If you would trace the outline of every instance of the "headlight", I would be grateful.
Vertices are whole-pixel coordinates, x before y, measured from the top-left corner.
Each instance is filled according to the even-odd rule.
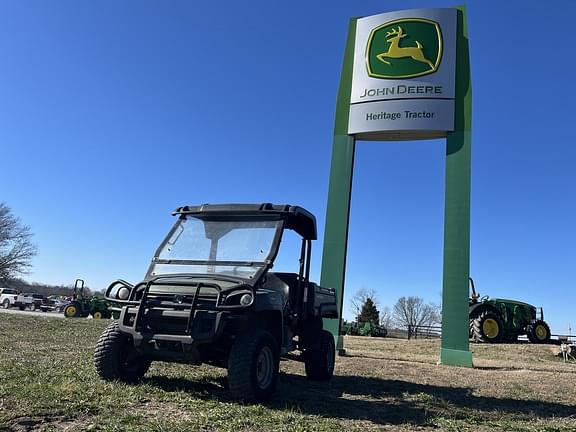
[[[240,299],[240,303],[242,306],[246,306],[250,305],[253,299],[252,294],[248,293],[244,294],[243,294]]]
[[[244,289],[239,289],[239,290],[228,292],[221,295],[219,304],[223,306],[241,306],[246,307],[251,305],[253,301],[253,295],[251,291]]]
[[[118,290],[116,297],[121,300],[127,300],[129,296],[130,292],[129,288],[123,287]]]

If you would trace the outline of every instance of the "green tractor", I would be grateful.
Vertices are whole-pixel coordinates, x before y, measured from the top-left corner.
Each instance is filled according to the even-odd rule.
[[[342,332],[347,335],[360,336],[382,337],[386,337],[388,333],[387,329],[384,327],[370,322],[366,322],[360,325],[356,321],[352,322],[343,324]]]
[[[112,314],[109,310],[108,302],[105,299],[94,296],[90,297],[87,296],[84,289],[84,280],[78,278],[75,283],[73,298],[63,309],[64,316],[68,318],[77,317],[87,317],[91,314],[94,319],[111,318]]]
[[[471,295],[469,301],[469,335],[475,342],[494,343],[507,341],[514,342],[521,335],[526,335],[531,343],[549,343],[551,335],[550,328],[544,320],[543,309],[539,307],[539,314],[537,314],[537,308],[529,304],[513,300],[499,299],[491,299],[487,296],[480,298],[480,294],[476,292],[472,278],[470,278]]]

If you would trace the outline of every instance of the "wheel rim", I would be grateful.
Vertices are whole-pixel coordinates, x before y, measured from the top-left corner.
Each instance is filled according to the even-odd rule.
[[[547,331],[545,327],[543,325],[539,324],[540,325],[537,325],[535,329],[535,333],[536,337],[540,340],[542,340],[546,339],[547,335]]]
[[[487,338],[493,339],[497,337],[499,333],[499,327],[498,323],[495,319],[491,318],[487,318],[484,322],[482,326],[483,331]]]
[[[102,317],[102,313],[100,312],[96,312],[93,314],[93,318],[96,319],[101,319]]]
[[[265,346],[260,352],[257,359],[256,368],[256,377],[258,385],[261,389],[265,389],[271,384],[273,376],[274,358],[272,351],[269,346]]]
[[[65,315],[68,317],[72,317],[76,315],[76,311],[77,311],[75,306],[70,306],[65,309]]]

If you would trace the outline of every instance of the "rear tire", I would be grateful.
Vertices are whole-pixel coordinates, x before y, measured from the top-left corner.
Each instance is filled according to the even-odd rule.
[[[496,343],[501,341],[504,331],[504,326],[502,320],[496,313],[489,311],[485,311],[473,320],[473,330],[474,340],[478,342],[489,343]]]
[[[325,330],[321,330],[318,336],[318,348],[314,349],[306,349],[304,353],[305,370],[308,379],[316,381],[325,381],[332,378],[335,364],[335,346],[333,334]]]
[[[275,389],[279,370],[279,356],[277,344],[272,335],[266,331],[259,329],[254,329],[237,337],[231,348],[228,361],[228,378],[229,390],[232,398],[252,402],[268,401]]]
[[[10,301],[9,299],[5,299],[2,304],[3,308],[5,309],[9,309],[11,305],[10,306]]]
[[[129,383],[133,383],[139,381],[145,374],[150,367],[151,361],[140,354],[134,348],[132,339],[120,332],[119,327],[117,322],[113,322],[104,331],[97,342],[94,354],[94,366],[99,376],[103,379],[108,381],[117,380]]]
[[[531,343],[535,343],[544,344],[550,342],[551,333],[550,329],[548,325],[545,321],[541,320],[533,320],[527,327],[527,336]]]
[[[70,318],[74,317],[78,317],[80,316],[80,312],[78,308],[73,304],[69,304],[64,307],[64,308],[63,312],[65,317]]]

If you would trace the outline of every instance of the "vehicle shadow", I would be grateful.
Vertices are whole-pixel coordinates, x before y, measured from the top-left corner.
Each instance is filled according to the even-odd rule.
[[[290,407],[304,413],[355,420],[367,420],[379,424],[389,424],[410,423],[416,425],[427,424],[429,416],[442,413],[450,417],[460,418],[473,410],[475,416],[492,419],[496,416],[554,418],[570,417],[576,415],[576,406],[533,400],[523,400],[473,395],[470,388],[452,387],[418,384],[404,381],[352,376],[334,376],[330,382],[323,383],[311,382],[302,376],[292,375],[283,375],[276,396],[270,405],[283,408]]]
[[[331,381],[322,383],[309,381],[304,376],[281,373],[279,377],[278,388],[272,400],[265,404],[269,408],[281,410],[291,409],[301,413],[341,419],[369,421],[378,424],[402,424],[427,425],[431,416],[441,415],[453,418],[464,418],[469,416],[472,409],[476,418],[492,419],[503,416],[514,418],[560,418],[574,416],[576,407],[557,403],[532,400],[522,400],[472,395],[471,389],[419,384],[404,381],[352,376],[334,376]],[[193,381],[186,379],[153,376],[143,379],[145,383],[159,387],[167,391],[185,391],[203,399],[213,399],[230,402],[226,379],[222,377],[212,380]]]
[[[210,379],[193,380],[181,378],[158,376],[150,376],[142,378],[142,383],[157,387],[169,392],[180,391],[184,391],[202,399],[209,399],[228,400],[227,391],[228,384],[226,377],[221,377]]]

